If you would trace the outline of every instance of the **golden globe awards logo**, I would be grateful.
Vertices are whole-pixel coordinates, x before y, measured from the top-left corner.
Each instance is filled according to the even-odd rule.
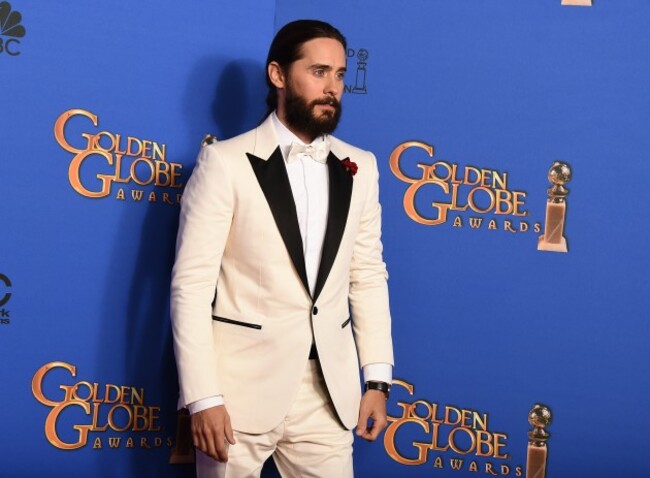
[[[159,421],[160,407],[145,404],[145,389],[125,385],[107,384],[85,381],[59,385],[56,390],[44,391],[44,383],[48,374],[58,369],[75,378],[78,372],[75,366],[65,362],[55,361],[43,365],[34,375],[31,386],[34,397],[42,404],[50,408],[45,423],[45,437],[54,447],[64,450],[75,450],[86,446],[92,438],[93,449],[112,448],[146,448],[173,447],[172,437],[162,437]]]
[[[442,406],[438,403],[423,399],[397,401],[398,412],[388,411],[389,424],[384,433],[384,446],[387,453],[397,463],[409,466],[422,466],[427,465],[437,469],[449,471],[440,476],[451,476],[451,472],[460,471],[480,472],[492,476],[523,476],[524,466],[510,464],[511,457],[506,448],[508,438],[507,434],[495,431],[490,427],[488,414],[474,410],[447,405]],[[409,382],[395,379],[393,383],[393,393],[397,392],[400,388],[407,391],[409,396],[414,396],[415,386]]]
[[[352,83],[346,83],[344,89],[346,93],[359,94],[367,94],[367,69],[369,53],[367,49],[363,48],[356,50],[348,47],[346,54],[348,61],[348,71],[347,78],[352,80]]]
[[[81,133],[81,139],[66,137],[66,125],[75,117],[87,118],[96,128],[99,123],[98,117],[91,112],[81,109],[72,109],[61,114],[55,122],[54,131],[55,138],[61,147],[74,155],[68,168],[68,179],[73,189],[82,196],[89,198],[100,198],[113,197],[119,200],[158,202],[171,205],[179,204],[182,196],[180,191],[183,186],[181,182],[182,164],[168,162],[166,156],[166,145],[150,140],[104,131],[89,133]],[[142,188],[154,186],[157,190],[146,190]]]
[[[541,232],[541,223],[527,221],[528,212],[525,208],[526,192],[510,189],[508,173],[491,169],[468,166],[462,167],[457,164],[443,161],[417,162],[418,174],[409,175],[403,166],[403,153],[409,149],[424,150],[431,159],[434,155],[434,147],[421,141],[407,141],[397,146],[392,152],[389,159],[390,171],[400,180],[409,185],[403,198],[404,209],[409,218],[422,225],[435,226],[451,222],[453,227],[462,228],[500,230],[512,233]]]

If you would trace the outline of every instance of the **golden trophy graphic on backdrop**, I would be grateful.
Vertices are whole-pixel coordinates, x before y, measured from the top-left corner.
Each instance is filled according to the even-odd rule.
[[[355,84],[352,90],[352,93],[367,94],[366,79],[366,70],[368,55],[368,51],[365,49],[361,49],[358,51],[357,58],[358,60],[356,73]]]
[[[538,250],[552,251],[557,252],[568,252],[566,239],[564,236],[564,227],[566,216],[566,197],[570,191],[563,186],[571,180],[571,169],[567,163],[556,161],[551,167],[548,174],[548,179],[554,185],[547,190],[549,195],[547,202],[545,227],[543,235],[539,237],[538,246]]]
[[[562,0],[561,5],[568,6],[592,6],[592,0]]]
[[[177,418],[177,428],[176,432],[175,445],[171,452],[169,462],[171,464],[187,464],[194,463],[195,459],[195,455],[192,435],[191,430],[191,420],[190,415],[187,409],[182,409],[178,411]]]
[[[535,404],[529,413],[528,420],[533,429],[528,433],[529,441],[527,452],[526,478],[546,478],[546,468],[548,448],[546,443],[551,434],[545,429],[551,422],[551,412],[549,408],[542,404]]]

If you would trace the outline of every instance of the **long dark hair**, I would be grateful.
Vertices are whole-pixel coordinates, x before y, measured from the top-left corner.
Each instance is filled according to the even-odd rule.
[[[295,61],[300,59],[302,55],[302,45],[308,41],[318,38],[330,38],[339,41],[347,52],[347,43],[345,38],[338,29],[325,22],[317,20],[297,20],[287,24],[278,31],[271,44],[267,58],[265,67],[266,81],[268,88],[268,93],[266,98],[267,108],[266,117],[277,108],[277,88],[272,84],[268,75],[268,67],[271,62],[277,62],[285,73],[288,72],[288,67]]]

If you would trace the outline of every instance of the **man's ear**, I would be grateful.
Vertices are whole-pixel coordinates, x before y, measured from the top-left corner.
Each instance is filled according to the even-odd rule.
[[[281,89],[285,88],[285,81],[286,81],[283,69],[276,61],[271,61],[268,66],[267,73],[271,82],[276,88]]]

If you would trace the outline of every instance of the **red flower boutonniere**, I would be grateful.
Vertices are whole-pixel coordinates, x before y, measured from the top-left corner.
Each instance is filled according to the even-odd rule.
[[[349,158],[344,158],[346,159],[341,160],[341,163],[346,170],[353,176],[357,173],[358,169],[358,167],[356,163],[351,161]]]

